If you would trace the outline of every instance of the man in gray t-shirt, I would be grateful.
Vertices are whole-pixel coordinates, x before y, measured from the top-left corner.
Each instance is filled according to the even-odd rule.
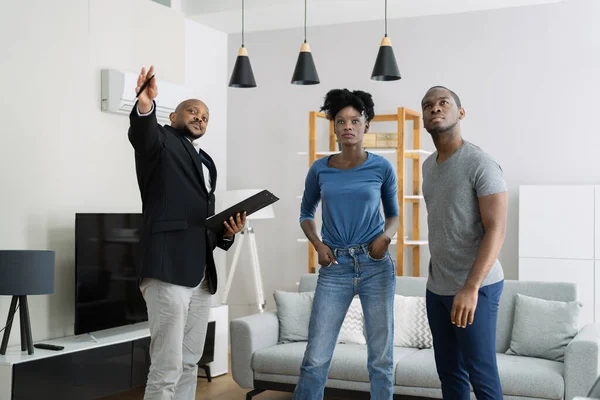
[[[437,86],[428,90],[422,101],[424,127],[431,135],[437,150],[423,164],[423,192],[428,213],[429,245],[431,255],[426,297],[428,318],[433,337],[435,359],[444,399],[470,399],[470,381],[477,399],[502,399],[502,390],[498,374],[495,349],[497,313],[504,280],[503,271],[497,257],[504,241],[507,209],[507,191],[501,167],[480,148],[462,138],[459,124],[465,115],[458,96],[448,88]]]
[[[478,147],[470,142],[465,141],[462,145],[442,163],[437,162],[437,151],[425,160],[423,167],[423,191],[428,212],[429,243],[431,258],[427,288],[434,293],[440,295],[455,295],[465,284],[478,252],[485,233],[478,198],[507,191],[500,166]],[[485,286],[502,281],[504,277],[502,267],[497,258],[480,286]]]

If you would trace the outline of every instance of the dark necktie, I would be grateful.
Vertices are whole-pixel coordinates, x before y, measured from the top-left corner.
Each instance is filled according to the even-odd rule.
[[[209,172],[211,168],[211,164],[210,162],[206,157],[201,154],[203,153],[199,153],[199,156],[202,162],[209,170]]]

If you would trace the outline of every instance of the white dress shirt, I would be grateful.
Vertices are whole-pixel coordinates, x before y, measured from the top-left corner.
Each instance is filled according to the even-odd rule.
[[[203,175],[207,191],[210,193],[212,187],[211,186],[210,172],[207,166],[203,163],[202,162]],[[199,142],[199,138],[194,140],[190,140],[192,139],[186,137],[191,143],[195,149],[198,153],[199,155],[200,147]]]

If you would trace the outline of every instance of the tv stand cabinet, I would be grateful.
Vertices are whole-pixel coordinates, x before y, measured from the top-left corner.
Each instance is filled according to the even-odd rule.
[[[145,384],[150,362],[148,352],[150,341],[148,322],[80,335],[41,341],[40,342],[64,346],[64,350],[56,351],[35,348],[33,355],[28,355],[26,351],[21,351],[21,345],[9,347],[5,356],[0,356],[0,400],[11,400],[52,398],[54,396],[63,400],[78,399],[95,399],[107,396]],[[226,305],[211,307],[208,320],[215,323],[214,348],[214,361],[209,364],[212,377],[228,373],[228,310]]]

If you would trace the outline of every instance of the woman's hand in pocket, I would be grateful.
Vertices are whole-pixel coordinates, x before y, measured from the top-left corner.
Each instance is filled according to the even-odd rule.
[[[391,239],[385,235],[381,235],[372,242],[369,247],[369,254],[372,258],[377,259],[382,259],[385,255],[391,242]]]
[[[333,263],[333,264],[337,264],[337,262],[334,255],[332,251],[328,246],[323,243],[321,243],[317,248],[318,259],[318,263],[322,266],[328,266]]]

